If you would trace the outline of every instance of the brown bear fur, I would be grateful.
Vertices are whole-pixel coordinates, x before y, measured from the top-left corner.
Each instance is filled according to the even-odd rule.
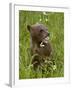
[[[32,63],[35,68],[38,68],[36,67],[42,63],[40,62],[44,62],[45,59],[43,58],[50,57],[52,50],[51,44],[50,43],[48,39],[50,34],[49,33],[47,27],[46,27],[42,24],[35,24],[33,25],[27,25],[27,29],[29,30],[31,39],[31,45],[32,57],[34,54],[35,56],[33,58]],[[37,55],[35,55],[35,54],[36,54]]]

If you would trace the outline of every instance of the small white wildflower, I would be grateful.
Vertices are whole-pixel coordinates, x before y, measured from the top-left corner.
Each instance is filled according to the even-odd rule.
[[[53,68],[53,70],[56,70],[56,65],[54,65]]]
[[[40,44],[40,47],[44,47],[45,46],[42,41]]]
[[[46,17],[45,21],[47,22],[48,20]]]
[[[44,15],[47,15],[46,12],[43,12]]]
[[[39,21],[42,21],[41,17]]]

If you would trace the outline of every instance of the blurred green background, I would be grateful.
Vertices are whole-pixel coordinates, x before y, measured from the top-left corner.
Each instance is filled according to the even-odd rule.
[[[57,77],[63,77],[64,75],[64,13],[62,12],[46,12],[30,11],[26,11],[20,10],[19,13],[19,79],[37,78],[42,78]],[[40,71],[35,72],[32,67],[31,62],[32,56],[31,58],[30,48],[29,50],[30,46],[30,34],[27,29],[27,25],[29,24],[30,25],[35,24],[37,23],[41,23],[45,25],[48,29],[48,30],[50,33],[50,41],[52,45],[53,51],[53,60],[54,60],[56,65],[55,65],[54,69],[55,67],[54,71],[52,68],[51,72],[47,71],[44,74]]]

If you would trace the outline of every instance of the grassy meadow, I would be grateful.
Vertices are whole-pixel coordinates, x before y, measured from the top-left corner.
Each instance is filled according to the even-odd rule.
[[[46,78],[59,77],[63,77],[64,75],[64,13],[60,12],[40,12],[28,11],[24,11],[20,10],[19,13],[19,79],[24,79],[39,78]],[[55,65],[53,68],[53,66],[48,69],[50,70],[46,70],[43,74],[41,70],[34,71],[31,63],[32,57],[30,51],[30,34],[27,29],[27,26],[28,24],[31,25],[36,23],[41,23],[48,27],[48,31],[50,32],[50,40],[53,50],[53,58],[51,58],[55,61]]]

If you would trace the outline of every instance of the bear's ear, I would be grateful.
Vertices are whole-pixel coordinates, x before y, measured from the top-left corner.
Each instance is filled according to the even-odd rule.
[[[30,32],[31,28],[31,25],[27,25],[27,28]]]

